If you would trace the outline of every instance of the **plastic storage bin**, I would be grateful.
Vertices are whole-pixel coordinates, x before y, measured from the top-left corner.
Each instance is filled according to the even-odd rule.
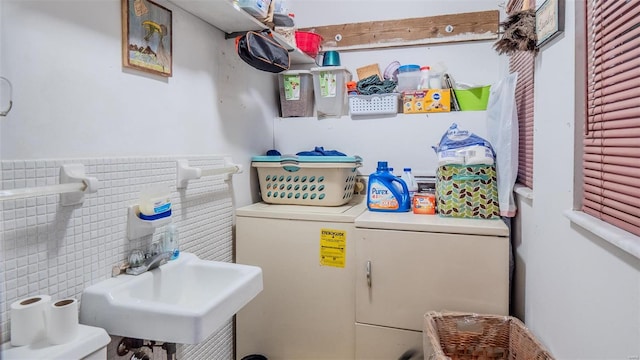
[[[252,158],[252,166],[257,169],[262,199],[265,203],[324,206],[337,206],[342,205],[350,201],[354,193],[357,172],[357,168],[362,165],[362,159],[358,156],[351,157],[345,156],[293,156],[257,156]]]
[[[313,80],[311,72],[304,70],[292,70],[279,73],[279,86],[281,113],[283,117],[309,117],[313,116],[314,105]]]
[[[421,71],[410,71],[408,72],[402,72],[397,75],[398,83],[397,89],[401,92],[408,91],[414,91],[418,89],[420,85],[421,77]]]
[[[259,18],[263,18],[268,15],[268,11],[271,1],[272,0],[235,0],[236,4],[245,11],[255,17]]]
[[[461,90],[454,89],[455,94],[459,104],[461,111],[469,111],[486,110],[488,103],[489,96],[490,92],[490,85],[487,86],[472,88],[471,89]]]
[[[513,360],[553,360],[554,358],[526,327],[519,319],[510,316],[488,315],[451,312],[442,313],[433,311],[425,314],[423,336],[424,358],[438,360],[504,359]]]
[[[350,114],[353,115],[388,114],[394,114],[398,113],[399,95],[398,93],[390,93],[388,94],[360,95],[352,95],[348,97]]]
[[[346,83],[351,80],[351,74],[345,67],[339,66],[329,66],[325,67],[317,67],[309,69],[313,75],[314,91],[314,95],[318,118],[331,117],[339,117],[347,113]]]
[[[420,66],[415,64],[410,64],[406,65],[402,65],[398,67],[398,71],[399,73],[414,72],[419,72],[420,70]]]

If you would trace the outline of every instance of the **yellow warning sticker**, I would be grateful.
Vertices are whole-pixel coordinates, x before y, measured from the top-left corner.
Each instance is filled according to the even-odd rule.
[[[342,230],[328,229],[321,229],[320,246],[320,264],[323,266],[330,266],[344,268],[346,261],[346,231]]]

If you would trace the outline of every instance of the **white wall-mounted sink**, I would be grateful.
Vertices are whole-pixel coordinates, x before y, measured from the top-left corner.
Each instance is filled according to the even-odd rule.
[[[231,263],[202,260],[193,254],[182,252],[178,259],[170,261],[158,268],[136,276],[124,274],[103,281],[86,288],[82,293],[80,311],[80,323],[103,328],[112,335],[176,343],[195,344],[204,340],[217,330],[261,291],[263,287],[262,270],[258,267]]]

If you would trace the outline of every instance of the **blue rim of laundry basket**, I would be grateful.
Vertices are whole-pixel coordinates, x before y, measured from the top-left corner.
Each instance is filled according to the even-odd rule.
[[[351,156],[308,156],[286,155],[281,156],[256,156],[252,157],[252,162],[286,163],[362,163],[363,159],[359,155]]]

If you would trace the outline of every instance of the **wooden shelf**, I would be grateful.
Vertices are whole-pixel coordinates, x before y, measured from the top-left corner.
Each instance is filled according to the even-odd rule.
[[[499,10],[494,10],[476,12],[451,14],[417,18],[408,18],[404,19],[320,26],[304,29],[300,31],[312,31],[322,36],[325,40],[322,45],[323,51],[334,50],[343,51],[407,46],[482,40],[492,40],[498,38],[499,24]]]
[[[173,3],[188,12],[219,29],[227,34],[249,31],[253,31],[267,29],[268,27],[246,12],[239,7],[230,0],[169,0]],[[291,47],[280,34],[273,32],[273,36],[279,43],[290,51],[291,64],[314,64],[315,60],[297,48]]]

